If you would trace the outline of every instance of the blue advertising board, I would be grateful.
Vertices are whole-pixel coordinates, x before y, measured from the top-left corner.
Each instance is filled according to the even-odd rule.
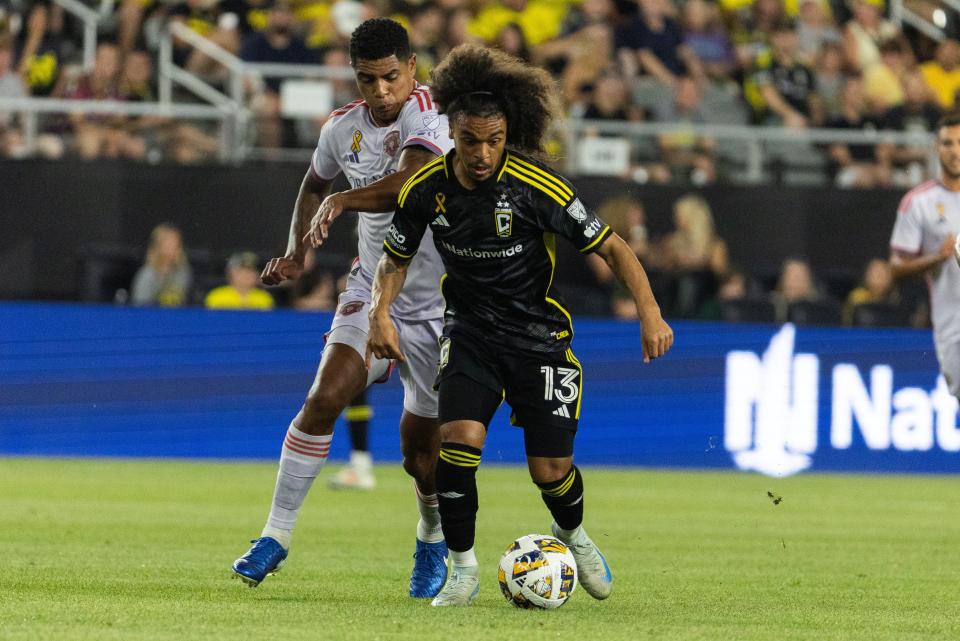
[[[575,318],[574,349],[584,367],[582,415],[575,448],[578,463],[600,465],[743,469],[776,476],[806,471],[903,472],[957,472],[960,447],[957,400],[950,396],[939,374],[930,331],[897,329],[878,330],[675,322],[676,345],[666,358],[642,365],[636,323]],[[312,381],[331,316],[304,312],[215,312],[198,309],[169,310],[59,304],[0,303],[0,455],[276,459],[284,432]],[[370,396],[375,412],[370,443],[375,460],[399,460],[397,426],[402,404],[402,389],[395,378],[372,389]],[[486,462],[518,463],[524,461],[520,430],[509,425],[505,406],[493,420],[484,454]],[[345,458],[349,447],[345,432],[336,434],[331,458]]]

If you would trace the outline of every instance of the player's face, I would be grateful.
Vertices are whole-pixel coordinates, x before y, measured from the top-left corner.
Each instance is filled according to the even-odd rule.
[[[416,55],[411,55],[408,60],[401,62],[395,55],[375,60],[358,60],[353,64],[358,88],[362,97],[367,103],[375,121],[380,125],[387,125],[395,120],[414,87],[414,75],[416,67]]]
[[[461,165],[467,178],[475,182],[485,181],[492,176],[502,157],[506,145],[507,125],[506,118],[501,114],[486,117],[469,115],[458,116],[452,125],[450,134],[455,144],[457,162]]]
[[[960,125],[941,127],[937,135],[937,147],[941,168],[945,177],[954,180],[960,179]]]

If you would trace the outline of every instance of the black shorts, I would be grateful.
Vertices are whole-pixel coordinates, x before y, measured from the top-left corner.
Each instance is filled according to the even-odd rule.
[[[537,352],[504,347],[463,332],[441,337],[441,361],[437,380],[441,423],[460,419],[475,420],[487,425],[501,401],[505,400],[512,408],[511,422],[527,430],[561,430],[575,434],[580,413],[582,368],[570,348],[560,352]],[[466,378],[473,382],[467,390]],[[477,390],[477,386],[484,388],[486,393]]]

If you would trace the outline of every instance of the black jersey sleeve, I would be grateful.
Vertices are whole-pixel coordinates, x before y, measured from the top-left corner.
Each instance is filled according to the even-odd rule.
[[[394,257],[404,261],[412,259],[417,252],[429,221],[428,212],[423,205],[423,189],[417,189],[412,178],[401,190],[392,223],[389,228],[384,243],[385,252]]]
[[[584,205],[574,191],[571,198],[562,204],[558,199],[545,195],[538,197],[538,210],[541,222],[547,231],[552,231],[564,237],[574,244],[581,253],[586,253],[594,251],[601,246],[611,232],[610,228],[595,212]]]

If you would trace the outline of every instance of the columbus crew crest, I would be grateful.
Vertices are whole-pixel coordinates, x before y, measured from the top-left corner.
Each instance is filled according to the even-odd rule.
[[[499,198],[494,213],[497,235],[500,237],[509,237],[512,233],[512,222],[513,212],[509,202],[506,198],[506,194],[502,194]]]

